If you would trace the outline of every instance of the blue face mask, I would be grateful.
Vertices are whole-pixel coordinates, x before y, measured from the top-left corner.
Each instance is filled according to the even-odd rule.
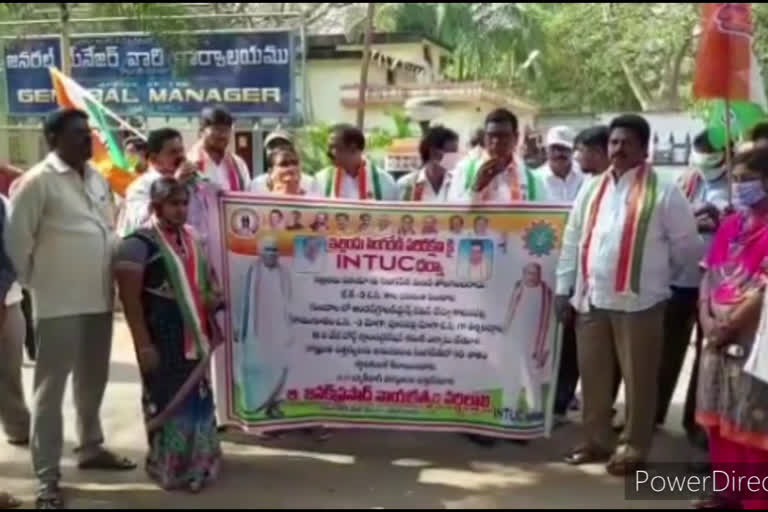
[[[732,196],[735,207],[750,208],[767,197],[768,195],[761,180],[748,180],[750,181],[738,182],[734,182],[732,185]]]

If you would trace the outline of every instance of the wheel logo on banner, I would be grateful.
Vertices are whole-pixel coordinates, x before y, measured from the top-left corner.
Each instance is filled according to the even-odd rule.
[[[550,224],[544,221],[538,221],[531,224],[524,232],[523,237],[524,246],[531,256],[541,257],[549,255],[555,248],[557,236],[554,227]]]

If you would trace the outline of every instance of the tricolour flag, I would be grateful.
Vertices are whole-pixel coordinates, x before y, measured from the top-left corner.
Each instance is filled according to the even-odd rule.
[[[744,136],[755,124],[763,119],[768,111],[768,103],[759,64],[753,51],[753,27],[751,3],[703,3],[702,7],[701,32],[693,88],[695,98],[714,100],[710,113],[708,125],[710,140],[718,149],[726,145],[725,116],[730,115],[732,136],[736,138]],[[730,104],[730,113],[726,114],[726,99]]]
[[[87,91],[75,81],[55,68],[50,68],[51,77],[59,106],[65,108],[75,108],[88,113],[90,123],[94,131],[92,163],[107,179],[115,192],[123,196],[126,188],[137,177],[135,173],[131,172],[131,166],[122,148],[118,134],[121,127],[129,125],[110,111]]]

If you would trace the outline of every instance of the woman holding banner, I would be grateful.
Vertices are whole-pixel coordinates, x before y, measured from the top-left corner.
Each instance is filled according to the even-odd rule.
[[[768,148],[741,154],[736,159],[733,174],[732,195],[738,211],[723,220],[715,236],[708,256],[704,264],[706,271],[700,288],[699,315],[706,341],[700,364],[696,419],[708,431],[711,462],[715,471],[724,471],[735,484],[738,478],[761,474],[768,465],[768,384],[746,372],[744,367],[757,333],[768,268]],[[745,484],[735,488],[718,479],[717,487],[726,489],[697,504],[697,508],[767,508],[768,492],[750,493]]]
[[[142,375],[143,393],[142,402],[150,450],[145,467],[149,476],[165,489],[185,489],[195,493],[217,476],[221,454],[217,436],[214,403],[208,378],[210,357],[221,336],[212,314],[223,306],[199,242],[193,231],[185,225],[189,195],[185,186],[173,178],[163,177],[152,183],[150,193],[152,220],[125,238],[117,251],[115,271],[126,316],[133,338]]]

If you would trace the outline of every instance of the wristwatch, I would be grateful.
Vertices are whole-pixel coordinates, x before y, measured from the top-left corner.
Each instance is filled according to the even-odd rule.
[[[725,353],[730,357],[736,358],[740,358],[744,357],[745,353],[744,349],[741,345],[735,344],[728,344],[725,349]]]

